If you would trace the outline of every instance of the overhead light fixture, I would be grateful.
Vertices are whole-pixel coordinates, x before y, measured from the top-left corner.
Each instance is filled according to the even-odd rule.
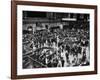
[[[63,21],[76,21],[78,19],[74,18],[62,18]]]

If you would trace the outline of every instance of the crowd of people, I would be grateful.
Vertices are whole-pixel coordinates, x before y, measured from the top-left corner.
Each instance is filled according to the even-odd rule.
[[[71,28],[72,29],[66,28],[67,29],[62,28],[62,29],[58,26],[53,26],[49,28],[48,28],[37,30],[36,29],[33,33],[32,26],[30,31],[23,31],[23,62],[24,68],[27,68],[30,66],[32,67],[30,68],[37,68],[54,67],[62,67],[79,66],[86,66],[90,64],[89,46],[89,29],[85,29]],[[25,61],[29,61],[30,65],[29,63],[25,64]],[[56,27],[53,29],[52,27],[53,27]],[[28,64],[28,67],[27,66],[27,65]]]

